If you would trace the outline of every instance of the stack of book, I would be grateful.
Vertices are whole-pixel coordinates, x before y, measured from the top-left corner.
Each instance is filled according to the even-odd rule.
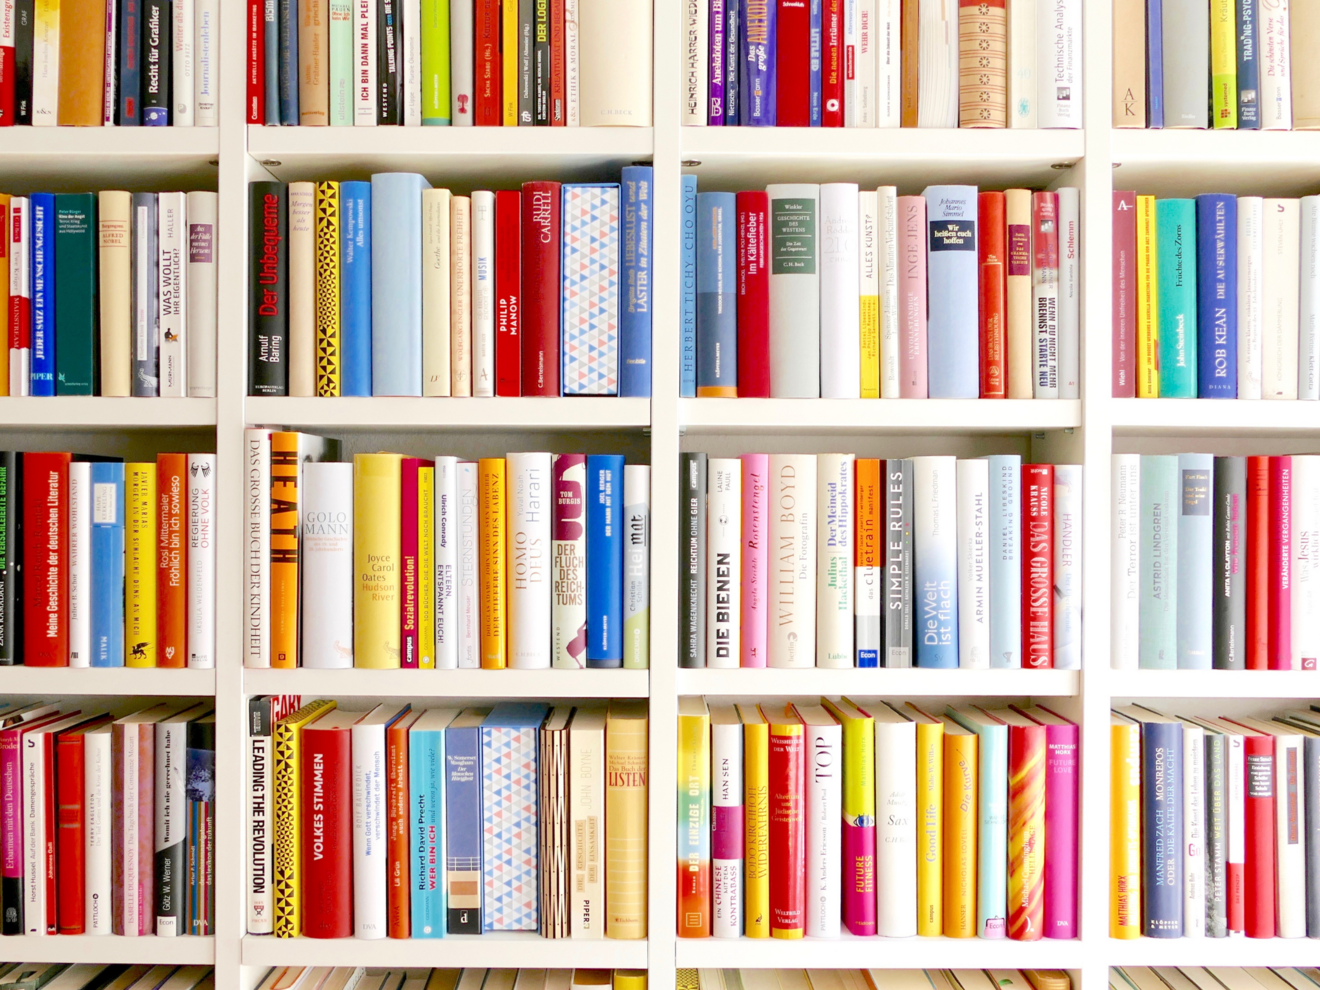
[[[1041,939],[1077,936],[1078,726],[1046,708],[952,707],[936,718],[913,703],[868,703],[864,710],[847,699],[812,704],[711,706],[700,697],[680,699],[678,767],[678,937],[839,938],[844,927],[853,936]]]
[[[921,196],[898,196],[894,185],[862,192],[854,183],[775,184],[762,191],[698,193],[696,176],[683,176],[681,394],[686,397],[965,398],[1079,398],[1080,223],[1078,189],[1066,186],[1054,191],[979,192],[975,186],[929,186]]]
[[[1115,454],[1112,469],[1112,666],[1117,669],[1199,669],[1316,670],[1320,645],[1320,456],[1213,456],[1209,454],[1147,455]]]
[[[247,123],[268,125],[585,126],[652,125],[652,4],[606,0],[555,0],[534,5],[516,0],[328,0],[290,0],[276,5],[246,0],[247,50]]]
[[[680,664],[685,667],[902,667],[1079,669],[1081,665],[1082,467],[1077,465],[1023,464],[1018,454],[959,460],[949,455],[880,460],[845,454],[746,454],[740,459],[684,453],[680,465]]]
[[[1320,195],[1294,199],[1207,194],[1191,199],[1158,199],[1128,191],[1113,192],[1113,396],[1320,400]]]
[[[251,183],[250,393],[256,395],[392,395],[471,396],[650,395],[652,306],[652,167],[625,166],[617,183],[527,182],[518,190],[453,195],[414,173],[378,173],[368,182]]]
[[[647,990],[647,974],[645,970],[609,970],[577,969],[573,970],[495,969],[468,968],[460,969],[334,967],[276,967],[269,970],[258,986],[258,990]]]
[[[288,938],[430,938],[487,932],[532,931],[548,938],[641,939],[646,937],[647,799],[647,709],[644,701],[617,701],[594,708],[508,702],[489,708],[412,710],[411,705],[382,704],[368,712],[341,710],[333,700],[317,700],[289,712],[296,699],[263,696],[250,701],[248,933]]]
[[[923,4],[915,0],[828,0],[810,5],[788,0],[691,0],[684,4],[684,124],[737,126],[1080,128],[1082,101],[1082,0],[1037,0],[978,4],[948,0]]]
[[[649,653],[650,468],[624,464],[624,456],[532,452],[470,461],[447,455],[428,459],[385,453],[355,455],[352,462],[339,462],[340,442],[301,433],[251,429],[246,432],[248,625],[246,664],[253,667],[377,668],[647,668]]]
[[[1315,851],[1307,848],[1320,826],[1320,711],[1296,709],[1272,717],[1176,717],[1136,704],[1116,708],[1111,715],[1110,935],[1119,939],[1201,937],[1320,938],[1320,918],[1307,909],[1320,897],[1320,879],[1310,867]]]
[[[1068,972],[1059,970],[918,970],[884,969],[856,970],[732,969],[680,969],[676,971],[676,990],[996,990],[1071,990],[1072,984]]]
[[[0,296],[7,328],[7,347],[0,347],[0,395],[28,396],[72,395],[202,397],[215,396],[217,196],[214,192],[133,193],[111,190],[97,193],[0,195]]]
[[[71,705],[37,703],[0,709],[0,843],[3,847],[3,934],[8,935],[211,935],[215,934],[214,847],[215,716],[208,702],[166,701],[114,720],[111,715],[81,711]]]
[[[211,668],[215,666],[215,621],[214,454],[160,454],[155,463],[124,463],[116,458],[60,452],[18,453],[0,452],[0,569],[0,665],[67,667]]]
[[[1313,968],[1169,967],[1115,967],[1110,971],[1120,979],[1111,979],[1111,985],[1118,990],[1316,990],[1320,974]]]
[[[53,963],[0,963],[0,987],[4,990],[214,990],[214,972],[210,966],[136,965],[64,964]]]

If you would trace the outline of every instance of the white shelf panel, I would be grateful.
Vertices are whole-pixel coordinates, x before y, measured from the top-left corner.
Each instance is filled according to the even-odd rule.
[[[72,127],[21,127],[6,127],[0,146],[0,169],[4,170],[6,191],[21,193],[40,190],[57,192],[126,187],[136,191],[182,187],[188,189],[216,188],[220,139],[218,128]]]
[[[294,670],[249,668],[244,671],[244,688],[249,695],[297,693],[308,696],[362,696],[440,698],[577,698],[647,697],[650,671],[615,669],[558,670],[377,670],[363,669],[323,670],[304,668]]]
[[[343,397],[337,398],[250,397],[246,399],[246,421],[253,425],[283,425],[331,429],[467,430],[480,429],[507,429],[521,431],[585,431],[634,430],[650,425],[650,398],[577,397],[555,398],[522,397],[514,398]]]
[[[18,666],[0,666],[0,695],[69,696],[188,696],[209,697],[215,694],[215,669],[107,668],[34,667]]]
[[[217,400],[209,398],[153,398],[58,396],[54,397],[0,397],[0,429],[11,427],[46,430],[86,429],[101,431],[142,428],[167,429],[215,426]]]
[[[184,936],[169,938],[152,936],[132,937],[115,935],[97,936],[6,936],[3,940],[5,959],[37,963],[54,962],[108,964],[130,963],[135,964],[207,965],[215,962],[215,946],[213,937]]]
[[[1044,939],[1031,943],[1002,939],[980,939],[855,937],[847,934],[839,939],[677,939],[676,944],[677,967],[764,968],[882,968],[891,969],[945,967],[962,968],[1051,968],[1074,969],[1080,966],[1085,956],[1081,941]]]
[[[886,399],[732,399],[698,398],[680,400],[679,421],[688,433],[730,434],[735,433],[781,434],[842,433],[960,433],[1031,432],[1075,428],[1082,424],[1080,400]]]
[[[1292,671],[1218,670],[1202,671],[1180,670],[1126,670],[1108,672],[1111,696],[1117,698],[1193,698],[1214,699],[1273,698],[1293,700],[1297,702],[1320,698],[1320,671]]]
[[[1077,695],[1081,681],[1079,671],[1010,669],[1000,670],[946,670],[911,668],[841,669],[812,668],[802,669],[704,669],[679,669],[675,678],[679,695],[745,696],[757,694],[783,696],[833,695],[903,697],[942,696],[967,696],[1056,697]]]
[[[1190,938],[1168,939],[1141,938],[1128,940],[1108,939],[1107,961],[1110,966],[1233,966],[1237,967],[1280,966],[1315,966],[1320,964],[1320,947],[1311,939],[1253,939],[1242,936],[1227,938]]]
[[[478,936],[448,936],[438,939],[279,939],[269,936],[245,936],[242,945],[242,961],[244,965],[363,966],[413,967],[628,968],[647,968],[647,940],[612,940],[544,939],[534,933],[491,933]]]
[[[1244,436],[1295,435],[1320,429],[1320,402],[1292,400],[1138,399],[1113,399],[1108,401],[1111,422],[1117,435],[1136,436],[1180,436],[1228,434]]]
[[[1320,131],[1268,131],[1163,129],[1159,130],[1113,129],[1110,136],[1112,160],[1117,164],[1113,176],[1114,189],[1136,189],[1143,194],[1166,195],[1188,195],[1213,191],[1255,195],[1298,195],[1315,192],[1314,164],[1320,157]]]

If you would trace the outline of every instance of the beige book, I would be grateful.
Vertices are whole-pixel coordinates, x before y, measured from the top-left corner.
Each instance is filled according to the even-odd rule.
[[[1007,319],[1008,399],[1029,399],[1033,397],[1033,298],[1031,270],[1031,190],[1009,188],[1005,193],[1005,210],[1007,229]]]
[[[450,287],[451,395],[464,397],[472,395],[471,229],[471,197],[453,196],[452,200],[450,238]]]
[[[423,395],[448,397],[451,393],[451,352],[450,331],[451,309],[450,284],[451,260],[451,194],[448,189],[430,188],[422,190],[423,229],[422,260]]]
[[[1293,130],[1320,129],[1320,58],[1315,57],[1320,50],[1320,3],[1310,0],[1290,4],[1290,34]]]
[[[606,937],[618,939],[644,939],[647,934],[647,836],[648,724],[646,703],[641,701],[614,701],[610,705],[606,726],[606,861]]]
[[[568,938],[568,890],[569,810],[567,798],[568,723],[572,713],[572,706],[560,705],[552,709],[539,734],[538,796],[539,816],[538,839],[539,851],[538,876],[540,899],[540,935],[546,938]],[[522,970],[515,990],[544,990],[544,970]],[[529,983],[524,977],[538,972],[542,975],[539,982],[532,978]]]
[[[1113,0],[1113,81],[1112,125],[1116,128],[1143,128],[1147,127],[1146,104],[1146,13],[1144,0]]]
[[[973,8],[962,7],[959,12],[959,127],[1002,128],[1007,126],[1007,8],[984,4]]]
[[[635,126],[648,127],[652,125],[652,5],[624,0],[578,0],[579,121],[581,126]]]
[[[288,237],[289,395],[309,397],[315,395],[315,231],[314,224],[315,182],[291,182],[288,186]]]
[[[1300,201],[1296,199],[1264,199],[1262,291],[1263,324],[1262,347],[1262,398],[1294,400],[1298,397],[1299,282],[1300,244]]]
[[[132,296],[131,289],[131,222],[132,194],[126,191],[106,190],[98,194],[99,293],[100,307],[101,390],[103,396],[127,397],[131,395],[132,364],[131,351]]]
[[[300,0],[301,15],[298,36],[299,80],[298,97],[301,126],[324,126],[328,124],[329,101],[329,59],[328,54],[329,0]]]
[[[603,707],[579,708],[569,727],[569,748],[571,756],[569,767],[570,849],[570,933],[574,939],[598,939],[603,937],[605,913],[603,875],[600,862],[604,823],[604,771],[606,711]]]

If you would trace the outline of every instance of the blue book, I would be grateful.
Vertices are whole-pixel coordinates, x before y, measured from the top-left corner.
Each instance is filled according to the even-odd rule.
[[[444,863],[445,783],[445,730],[459,713],[454,709],[429,709],[408,730],[408,762],[410,798],[410,883],[411,937],[416,938],[439,938],[444,936],[447,922]]]
[[[977,735],[978,770],[977,891],[977,935],[983,938],[1005,938],[1007,929],[1008,795],[1008,726],[975,708],[949,706],[946,715]]]
[[[1238,129],[1260,129],[1261,125],[1258,97],[1259,90],[1258,15],[1258,0],[1237,0],[1237,53]]]
[[[681,189],[681,304],[681,379],[680,396],[686,398],[696,397],[697,344],[697,177],[692,175],[683,175]]]
[[[737,317],[736,313],[737,285],[737,217],[735,193],[698,193],[697,284],[697,390],[699,396],[737,397]]]
[[[1177,669],[1178,531],[1176,502],[1181,495],[1177,455],[1142,455],[1140,465],[1140,535],[1139,558],[1139,667],[1143,669]]]
[[[279,34],[279,75],[278,79],[280,123],[285,126],[296,126],[300,124],[299,83],[299,61],[298,36],[300,25],[298,0],[276,0]]]
[[[141,70],[142,0],[118,0],[116,23],[118,29],[117,86],[118,90],[116,123],[120,126],[141,126],[140,92]]]
[[[587,668],[616,668],[622,666],[623,620],[623,538],[622,527],[624,455],[589,455],[587,459],[587,587],[586,594],[587,616]]]
[[[739,87],[740,13],[741,0],[725,0],[724,52],[725,80],[723,122],[725,126],[736,126],[738,122]]]
[[[264,74],[265,96],[265,124],[278,126],[281,122],[280,105],[280,34],[279,3],[275,0],[265,0],[263,5],[265,30],[264,39],[265,67]]]
[[[530,702],[505,702],[496,705],[482,723],[482,772],[483,859],[486,894],[483,904],[483,931],[535,931],[539,928],[538,843],[539,830],[538,783],[539,731],[549,712],[548,705]]]
[[[739,123],[744,126],[776,126],[776,35],[777,3],[773,0],[741,0],[740,31],[740,63],[738,71],[738,103]]]
[[[1020,528],[1021,522],[1021,455],[989,455],[989,528],[990,666],[994,668],[1018,668],[1022,666],[1021,584]]]
[[[445,730],[445,835],[444,852],[448,934],[480,934],[484,883],[482,825],[482,762],[481,725],[490,709],[465,709]]]
[[[620,372],[619,395],[623,397],[650,397],[653,300],[653,170],[651,166],[626,166],[621,172],[622,262],[624,297],[620,310]]]
[[[923,192],[927,208],[928,248],[927,282],[928,296],[927,351],[929,398],[979,398],[979,359],[977,230],[978,192],[975,186],[942,185],[927,187]]]
[[[372,187],[369,181],[345,181],[340,184],[341,272],[340,306],[341,310],[341,394],[345,396],[371,396],[372,389]]]
[[[956,458],[952,456],[924,456],[913,458],[913,532],[916,666],[926,668],[955,668],[959,667],[958,626],[956,512]]]
[[[1202,398],[1236,398],[1237,332],[1236,314],[1237,310],[1237,212],[1235,195],[1207,194],[1196,197],[1197,221],[1198,365],[1198,396]]]
[[[1141,839],[1143,935],[1156,938],[1179,938],[1183,936],[1184,884],[1183,854],[1184,832],[1183,801],[1183,724],[1178,720],[1129,704],[1117,711],[1141,724]]]
[[[1156,203],[1157,277],[1159,392],[1161,398],[1195,398],[1197,394],[1197,310],[1196,231],[1195,202],[1190,199],[1157,199]]]
[[[92,508],[90,531],[90,583],[91,595],[89,619],[92,667],[124,667],[124,579],[125,523],[124,510],[125,471],[123,462],[93,462],[90,468]]]
[[[1147,0],[1146,8],[1147,26],[1146,40],[1147,90],[1148,127],[1152,129],[1161,129],[1164,125],[1163,73],[1162,8],[1162,0]]]
[[[377,173],[371,178],[372,270],[372,394],[379,396],[420,396],[422,392],[422,317],[421,308],[422,236],[422,190],[431,186],[423,176],[413,173]]]
[[[810,21],[809,36],[809,126],[821,127],[823,119],[822,94],[822,47],[823,35],[822,12],[822,0],[808,0]]]
[[[1178,455],[1179,491],[1177,575],[1177,668],[1210,670],[1212,666],[1212,595],[1213,573],[1212,559],[1213,525],[1212,505],[1214,459],[1212,454],[1185,453]]]
[[[30,197],[31,278],[30,289],[31,327],[31,361],[30,384],[32,396],[53,396],[55,392],[55,288],[55,248],[56,214],[54,193],[32,193]]]

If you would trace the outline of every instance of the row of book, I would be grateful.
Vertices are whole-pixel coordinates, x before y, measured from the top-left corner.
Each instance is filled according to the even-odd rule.
[[[1286,968],[1282,967],[1185,967],[1116,967],[1111,969],[1110,987],[1114,990],[1316,990],[1320,973],[1313,967]]]
[[[1315,909],[1320,892],[1320,874],[1311,845],[1320,829],[1320,712],[1295,708],[1275,717],[1179,717],[1134,704],[1114,709],[1111,717],[1110,934],[1119,939],[1201,937],[1320,938],[1320,914]]]
[[[652,167],[625,166],[617,183],[527,182],[519,190],[475,191],[468,197],[431,187],[423,176],[410,173],[376,173],[369,182],[253,182],[251,188],[250,393],[257,395],[417,395],[436,396],[601,395],[650,396],[652,312]]]
[[[1112,494],[1111,659],[1115,669],[1193,669],[1316,670],[1320,643],[1320,456],[1219,456],[1191,453],[1172,455],[1113,454],[1111,481]]]
[[[0,665],[63,667],[211,668],[215,666],[215,454],[162,453],[154,463],[63,452],[17,452],[0,451]]]
[[[215,934],[214,822],[215,715],[208,702],[185,700],[157,704],[114,719],[111,714],[82,711],[73,705],[37,703],[0,709],[0,844],[3,848],[3,934],[12,935],[206,936]]]
[[[473,126],[650,126],[652,121],[652,12],[650,3],[613,3],[608,0],[556,0],[535,6],[515,0],[371,0],[293,0],[272,7],[257,0],[245,3],[247,34],[246,120],[249,124],[321,126]]]
[[[65,964],[61,963],[0,963],[0,987],[4,990],[214,990],[214,975],[211,966]]]
[[[683,453],[680,466],[680,665],[686,667],[894,667],[1079,669],[1081,665],[1082,466],[1023,463],[1019,454],[974,459],[934,456],[881,460],[846,454],[746,454],[739,458],[708,458],[705,453]]]
[[[946,398],[1077,398],[1079,394],[1080,230],[1078,189],[1064,186],[1057,192],[1020,189],[979,192],[975,186],[929,186],[921,195],[899,196],[894,185],[860,192],[857,183],[775,184],[762,191],[698,193],[696,176],[683,176],[681,395],[704,397]]]
[[[1113,126],[1128,128],[1190,128],[1287,130],[1320,128],[1320,70],[1313,56],[1320,39],[1320,16],[1306,3],[1257,4],[1246,0],[1211,0],[1207,3],[1156,2],[1152,5],[1142,0],[1118,0],[1113,6]]]
[[[877,702],[862,708],[846,699],[774,709],[768,705],[712,705],[697,697],[680,699],[678,766],[678,937],[839,938],[844,928],[853,936],[1041,939],[1077,936],[1078,726],[1046,708],[951,707],[937,717],[914,705]]]
[[[1072,984],[1068,972],[1060,970],[913,970],[891,969],[852,970],[732,969],[696,969],[678,968],[676,972],[676,990],[996,990],[1071,990]]]
[[[649,663],[650,468],[625,464],[623,455],[521,453],[469,462],[450,455],[427,459],[388,453],[356,454],[351,462],[340,462],[340,442],[301,433],[251,429],[246,432],[248,614],[245,663],[252,667],[503,669],[647,667]]]
[[[697,0],[684,6],[684,123],[688,125],[735,126],[1081,128],[1082,95],[1082,0],[1040,0],[977,4],[947,0],[921,6],[916,0],[835,0],[809,6],[788,0]]]
[[[73,395],[203,397],[215,396],[217,193],[208,191],[144,193],[110,190],[97,193],[34,193],[28,196],[0,194],[0,302],[3,306],[7,346],[0,346],[0,395],[29,396]]]
[[[216,0],[92,0],[61,12],[59,5],[6,0],[0,9],[4,32],[0,37],[0,125],[151,126],[217,126],[218,120],[220,3]]]
[[[558,970],[465,968],[457,969],[334,967],[276,967],[268,971],[258,986],[258,990],[647,990],[647,974],[645,970],[562,969]]]
[[[248,932],[286,938],[426,938],[528,930],[548,938],[639,939],[646,937],[646,892],[648,725],[645,701],[616,701],[594,708],[506,702],[490,708],[413,710],[409,704],[381,704],[368,712],[348,711],[323,698],[290,711],[297,698],[261,697],[249,702],[249,851]]]
[[[1320,399],[1320,196],[1288,199],[1209,194],[1179,199],[1158,199],[1128,191],[1113,192],[1113,393],[1114,397],[1174,398]]]

